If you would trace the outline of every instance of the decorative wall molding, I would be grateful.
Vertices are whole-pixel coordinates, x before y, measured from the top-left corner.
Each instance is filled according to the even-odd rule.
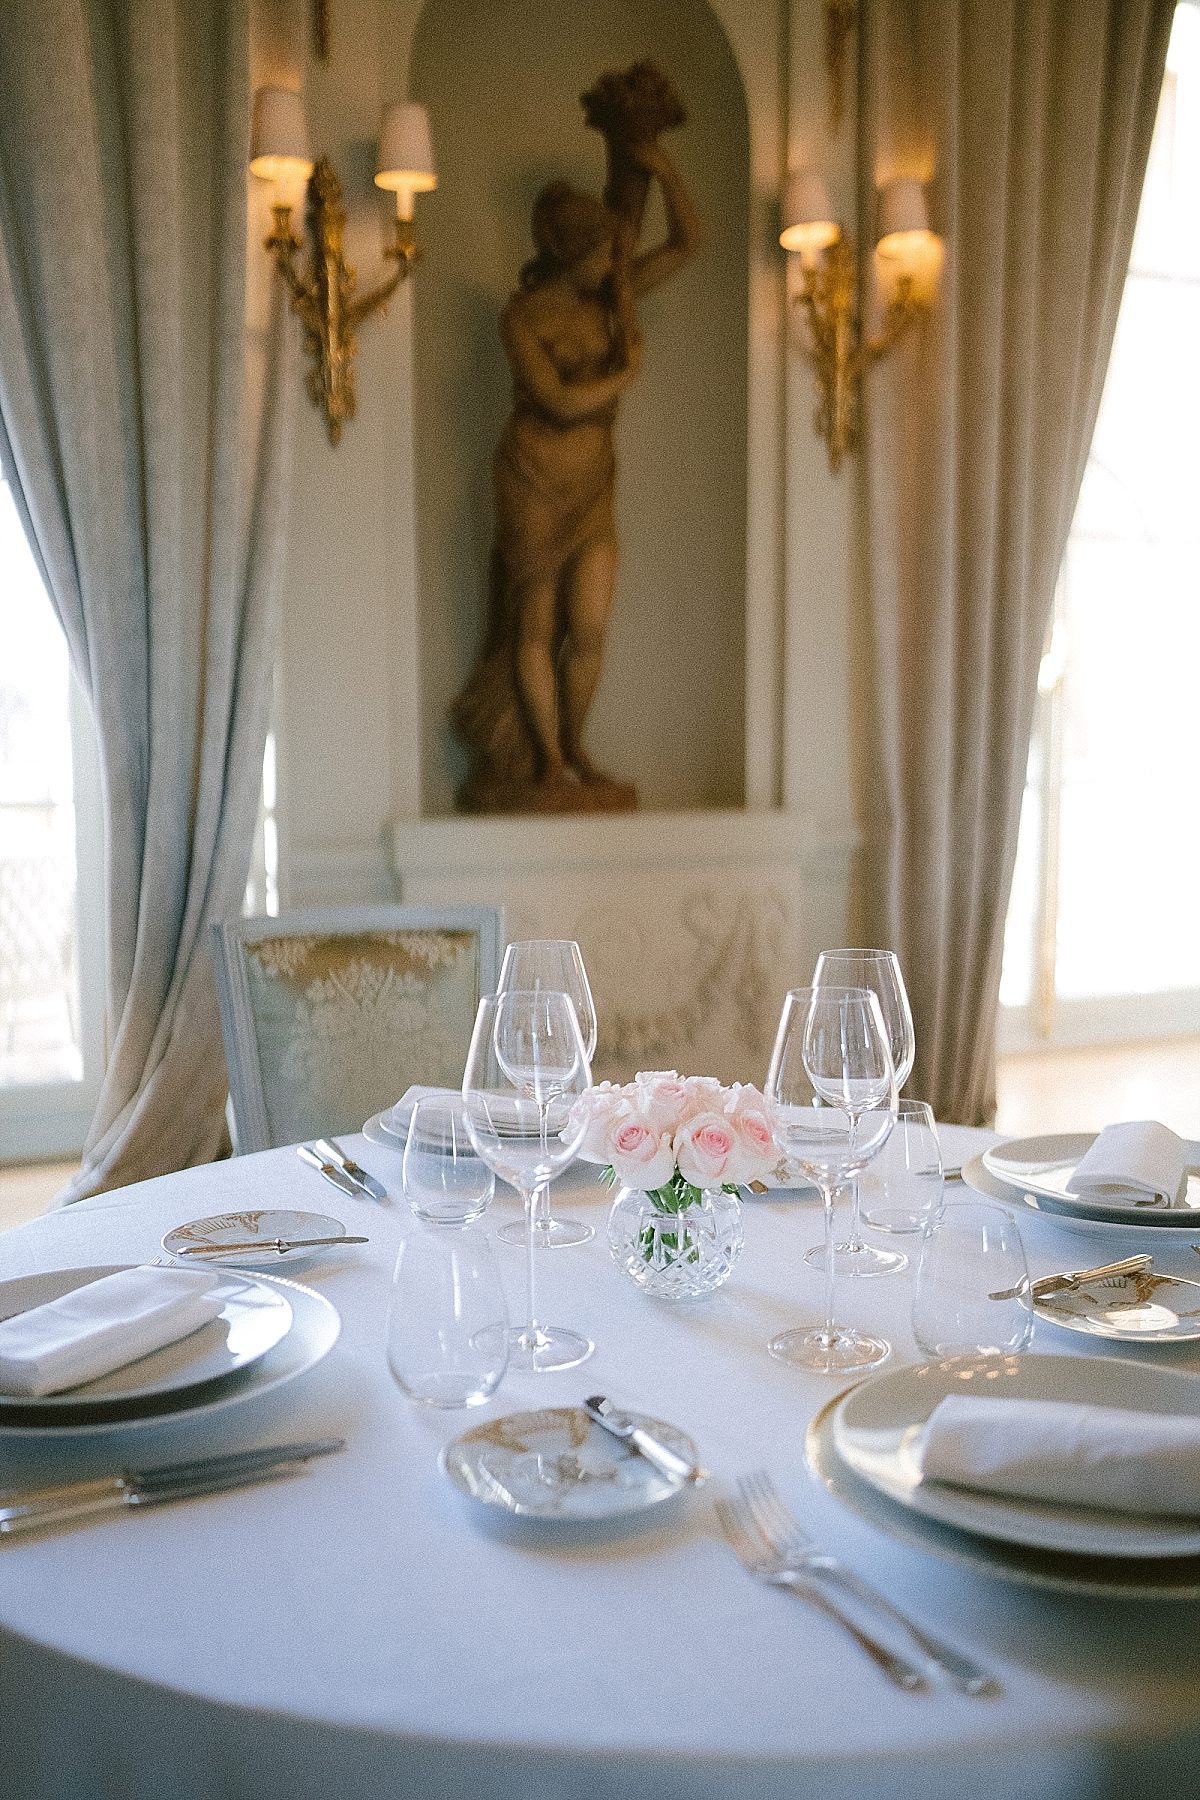
[[[716,1074],[723,1079],[762,1079],[785,989],[808,980],[818,949],[843,938],[850,867],[859,836],[852,824],[821,824],[790,813],[699,812],[588,819],[427,820],[404,823],[394,830],[395,871],[403,900],[416,903],[502,903],[509,937],[564,936],[580,941],[594,988],[600,1025],[596,1078],[626,1079],[639,1068],[665,1066]]]

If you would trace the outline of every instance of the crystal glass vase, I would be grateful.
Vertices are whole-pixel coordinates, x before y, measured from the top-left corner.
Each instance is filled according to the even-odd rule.
[[[729,1277],[743,1249],[744,1239],[741,1201],[737,1193],[718,1188],[700,1189],[677,1179],[673,1185],[650,1191],[619,1187],[608,1220],[608,1242],[615,1261],[647,1294],[666,1299],[693,1299],[714,1291]]]

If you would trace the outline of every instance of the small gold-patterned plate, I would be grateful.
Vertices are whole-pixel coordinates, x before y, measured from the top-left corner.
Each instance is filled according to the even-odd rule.
[[[469,1498],[519,1516],[566,1522],[599,1521],[637,1513],[666,1501],[690,1485],[687,1479],[672,1479],[596,1424],[582,1408],[562,1407],[515,1413],[488,1421],[457,1437],[442,1453],[441,1466],[454,1485]],[[699,1461],[696,1446],[687,1434],[664,1422],[623,1408],[624,1415],[695,1466]]]
[[[338,1245],[277,1251],[272,1241],[345,1236],[346,1225],[332,1216],[282,1209],[259,1209],[203,1217],[172,1229],[161,1240],[162,1248],[185,1266],[257,1268],[273,1269],[285,1263],[297,1263],[338,1250]],[[261,1248],[252,1248],[221,1255],[218,1248],[221,1244],[245,1244],[259,1238],[264,1240]],[[215,1254],[180,1256],[180,1252],[195,1244],[214,1248]]]
[[[1151,1269],[1129,1274],[1115,1274],[1034,1299],[1033,1308],[1037,1317],[1059,1326],[1111,1340],[1157,1344],[1200,1340],[1200,1281],[1168,1275]]]

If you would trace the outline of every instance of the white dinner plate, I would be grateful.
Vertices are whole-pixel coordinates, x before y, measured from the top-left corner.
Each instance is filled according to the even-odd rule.
[[[240,1244],[254,1239],[340,1237],[346,1235],[345,1223],[331,1216],[285,1209],[260,1209],[203,1217],[171,1229],[161,1240],[162,1248],[183,1266],[267,1269],[310,1260],[337,1249],[336,1245],[280,1251],[265,1242],[262,1249],[240,1250],[227,1255],[181,1256],[180,1252],[189,1245]]]
[[[871,1525],[898,1541],[980,1573],[1037,1588],[1103,1598],[1200,1600],[1200,1557],[1152,1560],[1086,1557],[1033,1549],[953,1529],[894,1502],[858,1476],[839,1457],[833,1441],[833,1416],[851,1389],[830,1399],[811,1421],[806,1434],[805,1455],[811,1474],[834,1498]]]
[[[402,1154],[406,1143],[406,1137],[391,1130],[386,1123],[389,1113],[377,1113],[367,1120],[361,1128],[362,1135],[370,1142]]]
[[[291,1307],[291,1328],[270,1351],[255,1361],[200,1388],[178,1390],[86,1408],[45,1409],[43,1402],[30,1402],[24,1409],[0,1412],[0,1445],[11,1442],[40,1443],[101,1433],[123,1433],[167,1425],[238,1406],[260,1398],[310,1370],[326,1356],[337,1341],[342,1323],[335,1307],[321,1294],[288,1278],[256,1275],[253,1284],[274,1290]]]
[[[1177,1206],[1167,1207],[1131,1193],[1107,1197],[1075,1195],[1068,1190],[1078,1164],[1096,1140],[1097,1133],[1054,1133],[1006,1141],[981,1153],[984,1167],[1002,1185],[1020,1194],[1032,1194],[1053,1204],[1056,1209],[1089,1217],[1125,1221],[1137,1225],[1174,1226],[1195,1230],[1200,1226],[1200,1166],[1188,1165],[1189,1175],[1184,1198]]]
[[[0,1418],[27,1414],[32,1407],[47,1415],[90,1409],[108,1410],[117,1404],[185,1391],[227,1376],[265,1355],[287,1334],[292,1322],[292,1309],[285,1295],[247,1276],[225,1274],[212,1292],[223,1304],[218,1316],[183,1337],[87,1383],[44,1396],[0,1394]],[[0,1319],[8,1319],[71,1293],[128,1265],[111,1265],[60,1270],[0,1282]]]
[[[690,1483],[686,1480],[673,1480],[593,1422],[582,1408],[562,1407],[515,1413],[485,1422],[456,1439],[442,1451],[441,1466],[455,1486],[469,1498],[516,1515],[563,1522],[600,1521],[638,1513],[672,1498]],[[686,1434],[666,1423],[625,1409],[626,1415],[694,1465],[699,1461],[695,1444]]]
[[[1131,1273],[1114,1274],[1035,1298],[1032,1306],[1037,1317],[1063,1327],[1112,1341],[1157,1344],[1200,1340],[1200,1281],[1172,1276],[1152,1268]]]
[[[1111,1216],[1093,1217],[1075,1208],[1067,1207],[1046,1197],[1024,1192],[998,1180],[987,1169],[979,1153],[963,1161],[961,1173],[962,1183],[971,1190],[1010,1207],[1032,1210],[1052,1220],[1058,1226],[1091,1234],[1120,1234],[1127,1245],[1137,1236],[1144,1219],[1115,1219]],[[1156,1223],[1178,1223],[1179,1215],[1161,1214]],[[1200,1230],[1200,1220],[1183,1220],[1194,1231]]]
[[[961,1530],[1030,1547],[1093,1556],[1148,1558],[1200,1555],[1200,1495],[1195,1522],[1124,1513],[1106,1509],[1078,1507],[979,1491],[923,1479],[919,1461],[921,1429],[938,1403],[950,1393],[1078,1403],[1163,1414],[1200,1414],[1200,1376],[1138,1362],[1099,1357],[1025,1355],[969,1365],[951,1360],[881,1371],[856,1387],[839,1406],[833,1418],[834,1445],[840,1457],[861,1478],[900,1505]]]

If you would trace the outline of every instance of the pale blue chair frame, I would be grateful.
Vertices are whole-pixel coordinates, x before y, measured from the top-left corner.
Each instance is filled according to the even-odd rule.
[[[270,1129],[244,953],[246,942],[297,935],[334,938],[376,932],[435,930],[474,931],[478,939],[479,994],[496,991],[505,943],[503,908],[478,906],[425,906],[393,904],[367,907],[339,907],[212,922],[212,950],[238,1155],[275,1147]]]

